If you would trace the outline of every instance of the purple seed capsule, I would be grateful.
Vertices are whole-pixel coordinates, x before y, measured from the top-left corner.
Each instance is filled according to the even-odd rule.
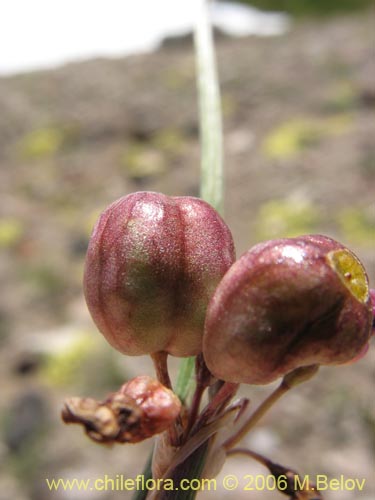
[[[117,200],[104,211],[93,230],[86,258],[84,277],[84,291],[88,307],[96,324],[111,345],[126,355],[137,355],[165,351],[176,356],[189,356],[198,354],[201,350],[205,313],[210,298],[220,280],[234,260],[234,246],[230,230],[216,211],[207,203],[200,199],[192,197],[172,197],[152,192],[137,192]]]
[[[342,364],[354,359],[365,351],[371,332],[373,315],[367,275],[361,263],[353,253],[341,244],[330,238],[320,235],[308,235],[295,238],[281,239],[261,243],[247,251],[228,271],[218,286],[208,306],[203,343],[203,354],[208,367],[216,377],[230,382],[256,384],[268,383],[298,367],[316,364]]]

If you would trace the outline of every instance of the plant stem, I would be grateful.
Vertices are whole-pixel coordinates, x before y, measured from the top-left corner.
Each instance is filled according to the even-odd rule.
[[[185,437],[187,437],[189,433],[196,421],[198,416],[201,402],[204,392],[210,384],[213,379],[213,377],[209,371],[205,363],[202,353],[197,356],[195,361],[196,381],[196,385],[191,404],[189,413],[189,417],[187,425],[185,431]]]
[[[228,450],[232,448],[242,440],[245,436],[259,421],[268,411],[285,393],[289,391],[290,387],[285,385],[282,381],[279,387],[272,392],[260,405],[239,430],[235,435],[230,438],[224,443],[224,447]]]
[[[177,380],[176,387],[176,394],[180,399],[182,403],[185,403],[189,390],[191,383],[193,380],[193,373],[195,362],[195,357],[189,357],[185,358],[181,361]]]
[[[291,500],[323,500],[323,497],[319,491],[317,491],[316,484],[308,482],[299,486],[296,480],[300,475],[295,471],[289,468],[273,462],[264,456],[254,451],[243,448],[236,448],[227,451],[227,456],[238,454],[244,455],[252,458],[266,467],[276,480],[276,486],[280,492],[286,495],[290,495]],[[277,481],[280,477],[283,478],[282,484]]]
[[[250,416],[235,434],[224,443],[225,450],[228,450],[232,448],[244,438],[245,436],[259,421],[281,397],[294,387],[312,378],[317,372],[319,368],[319,365],[308,365],[310,366],[300,367],[285,375],[281,383],[260,405]]]
[[[171,381],[169,376],[167,360],[168,356],[168,353],[164,351],[160,351],[151,354],[151,357],[154,364],[156,374],[159,381],[161,383],[167,388],[172,390],[172,386]]]
[[[142,474],[144,478],[145,483],[147,480],[152,478],[152,466],[153,452],[152,450],[145,465]],[[149,490],[146,489],[142,490],[137,490],[132,497],[132,500],[143,500],[147,499],[148,491]]]
[[[168,370],[168,362],[167,364],[168,353],[164,351],[159,351],[151,354],[158,380],[161,383],[166,387],[171,390],[173,390]],[[179,443],[181,431],[182,426],[180,417],[177,417],[175,423],[169,427],[168,431],[170,439],[170,443],[176,446]]]
[[[223,208],[223,176],[222,143],[222,125],[220,92],[215,57],[212,29],[209,19],[208,4],[206,0],[198,0],[198,6],[197,21],[194,39],[195,43],[197,74],[197,82],[199,98],[201,146],[201,197],[221,213]]]
[[[231,411],[226,413],[205,426],[201,427],[177,450],[169,467],[163,477],[166,478],[174,477],[174,472],[178,470],[179,467],[183,467],[183,465],[188,459],[192,455],[206,442],[208,442],[210,438],[216,434],[222,429],[226,427],[229,423],[233,421],[233,415]],[[187,478],[194,478],[195,476],[189,474]]]
[[[173,484],[181,491],[162,491],[156,496],[157,500],[194,500],[198,492],[194,489],[186,489],[186,479],[200,478],[204,467],[205,459],[208,449],[208,441],[205,441],[200,447],[187,457],[185,461],[176,468],[173,475]],[[185,487],[180,489],[180,483],[185,479]]]
[[[240,384],[225,382],[206,407],[202,412],[197,422],[194,430],[203,426],[223,409],[227,404],[234,396]]]

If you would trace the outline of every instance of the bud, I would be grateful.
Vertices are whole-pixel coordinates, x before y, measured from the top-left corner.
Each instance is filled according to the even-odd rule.
[[[274,240],[258,244],[243,255],[228,271],[217,288],[208,308],[203,343],[203,353],[208,367],[216,377],[236,383],[265,384],[300,367],[319,364],[341,364],[354,359],[364,352],[371,333],[372,321],[372,312],[367,275],[362,265],[355,255],[341,244],[327,237],[319,235],[310,235],[296,238]]]
[[[204,201],[193,197],[173,197],[151,192],[137,192],[117,200],[104,211],[94,229],[87,252],[84,277],[84,290],[88,307],[95,322],[110,344],[124,354],[135,355],[164,351],[176,356],[190,356],[200,353],[205,315],[208,302],[218,283],[234,260],[234,246],[230,231],[216,211]]]

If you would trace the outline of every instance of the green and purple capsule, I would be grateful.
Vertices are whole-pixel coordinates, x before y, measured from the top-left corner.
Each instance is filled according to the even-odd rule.
[[[372,329],[373,315],[368,279],[364,267],[356,256],[339,242],[322,235],[308,235],[295,238],[279,239],[258,244],[245,253],[228,271],[219,284],[208,307],[203,342],[203,352],[208,368],[216,377],[230,382],[256,384],[266,384],[299,367],[317,364],[332,365],[350,362],[362,356],[367,348]]]
[[[139,355],[162,351],[178,356],[191,356],[201,352],[205,316],[208,302],[220,280],[235,259],[233,239],[230,230],[216,211],[207,203],[200,199],[192,197],[172,197],[152,192],[137,192],[123,197],[112,204],[103,212],[92,233],[86,258],[84,277],[84,291],[88,307],[96,324],[109,343],[124,354]]]

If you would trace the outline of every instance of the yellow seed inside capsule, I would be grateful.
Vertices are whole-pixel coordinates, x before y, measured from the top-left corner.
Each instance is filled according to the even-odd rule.
[[[363,303],[367,303],[369,296],[369,287],[366,273],[364,268],[360,261],[347,249],[341,249],[339,250],[332,251],[327,255],[327,259],[330,265],[338,275],[343,283],[347,287],[357,300]]]

